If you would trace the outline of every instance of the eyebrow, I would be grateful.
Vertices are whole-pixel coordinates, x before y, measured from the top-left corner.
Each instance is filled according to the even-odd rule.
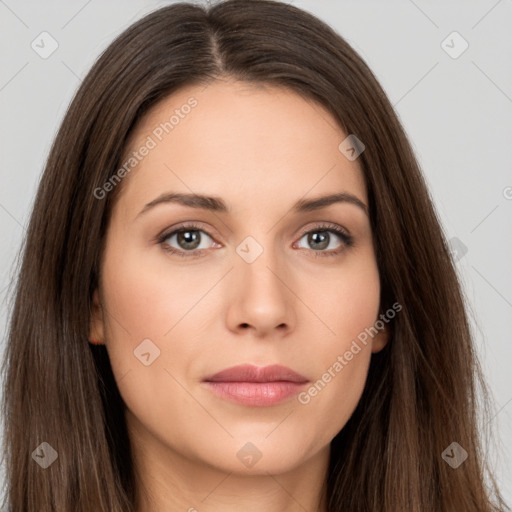
[[[178,204],[188,207],[221,213],[230,213],[230,209],[221,197],[209,196],[198,194],[192,194],[174,193],[170,192],[164,193],[145,205],[136,218],[158,205],[171,203]],[[366,215],[369,215],[368,208],[365,203],[355,196],[346,192],[342,192],[309,199],[300,199],[292,206],[292,210],[296,213],[308,212],[318,210],[329,206],[336,203],[346,203],[354,205],[363,210]]]

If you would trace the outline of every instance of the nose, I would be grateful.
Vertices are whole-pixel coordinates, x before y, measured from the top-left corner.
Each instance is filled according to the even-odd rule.
[[[294,304],[297,300],[293,292],[290,273],[286,269],[283,261],[275,256],[270,250],[266,249],[253,261],[235,255],[235,261],[229,286],[229,307],[227,318],[229,329],[241,333],[252,330],[252,335],[261,338],[268,336],[272,336],[274,331],[283,335],[293,330],[295,323],[295,311]]]

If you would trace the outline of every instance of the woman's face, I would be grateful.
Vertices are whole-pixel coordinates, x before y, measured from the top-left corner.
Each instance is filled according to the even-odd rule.
[[[379,277],[373,246],[365,186],[359,162],[338,148],[346,137],[328,111],[288,90],[219,80],[206,87],[197,85],[178,91],[152,109],[134,131],[127,153],[123,188],[110,219],[99,290],[94,302],[101,303],[92,318],[91,338],[105,342],[125,409],[130,436],[147,456],[205,464],[228,472],[277,473],[291,469],[321,452],[326,455],[330,441],[346,424],[363,392],[371,354],[385,346],[388,335],[384,328],[372,337],[367,334],[379,318]],[[267,384],[250,382],[248,374],[222,378],[215,385],[204,380],[225,369],[247,364],[259,367],[282,365],[302,376],[301,382],[290,383],[287,374],[269,374]],[[308,202],[337,193],[358,199],[321,204],[304,206]],[[185,194],[187,204],[169,199],[171,194]],[[192,199],[192,194],[212,197],[216,200]]]

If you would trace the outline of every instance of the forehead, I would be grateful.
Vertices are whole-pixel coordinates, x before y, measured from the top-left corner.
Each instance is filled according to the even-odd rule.
[[[260,209],[277,199],[284,204],[294,202],[302,196],[345,191],[356,194],[366,203],[366,193],[362,171],[357,160],[351,161],[337,148],[347,136],[341,129],[332,115],[322,106],[286,88],[241,82],[217,81],[207,85],[190,86],[177,91],[160,102],[147,113],[137,126],[129,142],[124,159],[125,163],[138,152],[137,162],[124,179],[120,200],[125,202],[124,208],[137,207],[165,191],[201,193],[223,197],[238,210],[252,205]]]

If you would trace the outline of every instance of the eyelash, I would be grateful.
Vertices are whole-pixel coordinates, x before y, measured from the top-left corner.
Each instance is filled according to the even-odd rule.
[[[334,224],[328,223],[324,223],[304,232],[300,235],[299,240],[310,233],[321,232],[332,232],[340,237],[344,245],[339,249],[327,251],[318,251],[312,250],[315,257],[332,257],[337,256],[348,247],[352,247],[354,243],[353,237]],[[161,245],[165,251],[178,256],[192,258],[201,257],[203,251],[207,249],[196,250],[192,252],[188,251],[178,250],[169,246],[165,241],[172,236],[181,232],[192,231],[200,231],[206,233],[209,237],[213,239],[211,235],[198,225],[193,223],[187,223],[169,232],[166,232],[156,238],[156,242]]]

